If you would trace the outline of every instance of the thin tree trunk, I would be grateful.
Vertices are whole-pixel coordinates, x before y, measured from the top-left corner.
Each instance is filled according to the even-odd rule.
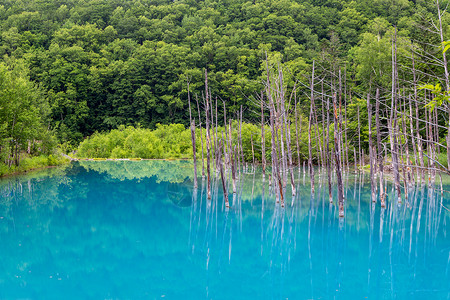
[[[252,156],[252,161],[254,167],[255,165],[255,157],[254,150],[253,137],[252,139],[253,134],[251,134],[251,140]]]
[[[215,115],[216,113],[215,122],[216,120],[215,129],[215,145],[218,145],[218,104],[217,97],[216,95],[215,108]],[[217,146],[216,153],[216,157],[218,156],[218,152],[220,151]],[[216,159],[216,168],[217,170],[218,159]]]
[[[344,148],[345,150],[345,154],[347,170],[349,173],[349,151],[347,135],[347,125],[348,121],[347,116],[347,74],[346,69],[345,67],[344,76],[344,93],[345,97],[344,102],[344,134],[345,144]]]
[[[188,95],[189,111],[190,121],[191,135],[193,151],[194,174],[194,189],[198,189],[197,173],[197,169],[196,150],[195,131],[195,120],[192,119],[191,107],[190,100],[190,90],[189,85],[190,87],[189,80],[187,81]]]
[[[320,141],[319,127],[316,109],[315,107],[315,103],[313,103],[313,114],[315,122],[315,126],[316,144],[318,146],[316,149],[317,157],[319,160],[319,156],[320,158],[322,166],[324,164],[324,160],[322,150],[322,145]],[[318,163],[319,168],[320,167],[320,163]]]
[[[421,178],[421,182],[423,185],[424,181],[424,166],[425,168],[424,162],[423,151],[422,138],[420,134],[420,130],[419,111],[419,107],[417,101],[415,102],[416,120],[416,126],[417,138],[418,152],[421,170],[420,174]]]
[[[381,139],[381,126],[379,112],[380,114],[380,105],[379,92],[379,88],[377,88],[376,93],[376,117],[377,139],[377,146],[378,150],[377,159],[379,167],[378,169],[380,174],[379,176],[380,178],[380,199],[381,207],[386,207],[385,198],[384,179],[384,175],[383,170],[384,172],[383,159],[383,149]]]
[[[202,159],[202,179],[206,178],[205,177],[205,173],[204,156],[204,147],[202,129],[201,115],[199,103],[197,95],[196,94],[196,99],[198,112],[199,122],[200,134],[202,149],[201,147]]]
[[[238,155],[236,152],[236,145],[235,145],[232,151],[231,156],[232,162],[231,166],[232,170],[232,176],[233,190],[233,194],[235,194],[237,193],[236,176],[236,156]]]
[[[283,82],[283,77],[282,70],[280,65],[278,65],[279,75],[279,87],[277,92],[278,98],[277,96],[277,101],[278,111],[277,116],[281,116],[281,120],[277,119],[277,132],[280,131],[280,138],[277,140],[280,142],[281,154],[281,160],[282,170],[281,174],[283,177],[283,187],[285,187],[287,183],[287,173],[288,169],[287,164],[287,157],[285,149],[283,136],[285,131],[286,114],[285,109]],[[278,129],[280,122],[281,124],[281,130]]]
[[[226,106],[225,101],[223,101],[224,115],[224,125],[225,135],[224,154],[224,158],[225,164],[226,166],[231,164],[231,162],[229,154],[231,152],[230,150],[229,139],[228,141],[227,126],[228,124],[226,116]]]
[[[345,157],[342,134],[342,116],[341,112],[342,104],[342,85],[341,68],[339,67],[338,75],[339,83],[339,94],[338,113],[338,128],[339,132],[338,136],[339,142],[339,152],[340,154],[344,153],[343,155],[344,159]],[[341,156],[341,171],[344,172],[344,168],[343,164],[344,160]]]
[[[401,202],[401,197],[400,180],[398,164],[398,150],[396,128],[397,130],[397,118],[396,114],[397,108],[397,85],[396,87],[397,79],[397,71],[396,48],[396,27],[395,29],[395,36],[393,41],[392,50],[392,89],[391,114],[389,124],[390,139],[392,159],[394,176],[394,183],[397,194],[397,199],[400,204]]]
[[[221,144],[220,142],[219,149],[219,156],[218,160],[219,162],[219,166],[222,184],[224,197],[225,205],[226,208],[229,208],[229,202],[227,190],[226,179],[224,175],[223,166],[221,155],[222,142]]]
[[[293,162],[291,149],[290,144],[291,146],[290,127],[290,121],[288,121],[286,127],[286,140],[288,156],[289,161],[288,162],[289,166],[288,166],[290,174],[291,188],[292,192],[292,196],[295,196],[296,192],[295,184],[294,179]]]
[[[262,166],[263,178],[265,178],[266,161],[265,146],[265,132],[264,123],[265,125],[264,116],[264,105],[263,107],[264,102],[263,91],[261,91],[261,146],[262,162]]]
[[[314,171],[312,163],[312,154],[311,133],[311,125],[313,118],[313,112],[314,92],[314,79],[315,63],[313,60],[313,65],[312,72],[310,89],[311,91],[310,102],[311,100],[310,113],[309,119],[308,136],[308,140],[309,160],[309,166],[311,185],[311,190],[313,194],[315,189],[314,178]]]
[[[326,152],[326,146],[325,125],[325,120],[324,101],[324,90],[323,86],[324,84],[322,79],[321,86],[321,99],[322,119],[322,144],[323,154],[322,169],[325,170],[327,166],[328,162],[328,156]],[[329,113],[327,110],[327,114]]]
[[[300,132],[299,134],[298,118],[297,103],[296,94],[295,96],[295,114],[296,132],[296,142],[297,154],[298,162],[297,162],[299,169],[299,173],[300,171],[300,151],[299,142],[299,138]],[[300,120],[300,131],[301,129],[301,119]],[[301,118],[301,114],[300,117]]]
[[[244,167],[245,165],[244,154],[243,150],[242,135],[243,113],[242,107],[241,105],[240,115],[239,136],[240,152],[242,164],[243,170],[245,169]]]
[[[211,150],[210,129],[209,111],[208,84],[207,75],[207,71],[205,68],[205,89],[206,93],[205,98],[206,96],[206,105],[205,109],[206,113],[206,137],[207,159],[207,198],[211,200],[211,191],[210,160]]]
[[[370,174],[371,190],[371,194],[372,202],[376,202],[376,184],[374,176],[375,176],[375,172],[374,168],[375,162],[375,158],[372,139],[372,106],[370,102],[370,97],[368,93],[367,98],[368,119],[369,133],[369,147],[370,169]]]
[[[328,96],[327,99],[327,104],[326,102],[327,108],[327,123],[326,142],[327,162],[327,174],[328,182],[329,202],[333,204],[332,191],[331,166],[331,162],[330,143],[329,137],[330,137],[329,129],[330,129],[330,102]]]
[[[412,145],[414,156],[414,160],[417,177],[417,181],[419,177],[418,169],[417,167],[419,164],[417,157],[417,149],[414,134],[413,123],[413,119],[412,108],[411,99],[409,99],[410,125],[410,129]],[[413,181],[414,186],[415,184],[415,179],[414,172],[412,177]]]
[[[209,104],[208,104],[210,109],[209,113],[210,123],[210,128],[212,128],[212,135],[213,137],[211,139],[211,133],[209,133],[210,137],[210,159],[214,162],[216,157],[215,156],[215,149],[217,145],[212,143],[215,142],[214,135],[214,131],[213,126],[214,128],[214,122],[213,105],[212,96],[210,90],[208,95],[209,97]],[[211,149],[214,149],[214,151],[211,151]]]
[[[271,96],[269,96],[270,118],[271,136],[272,142],[271,140],[272,148],[271,152],[272,162],[272,176],[275,183],[279,177],[278,172],[279,174],[278,167],[278,157],[276,145],[275,137],[277,133],[276,132],[274,118],[274,111],[273,102],[271,98]],[[280,200],[279,195],[280,194],[276,193],[276,200],[277,204]]]
[[[409,144],[409,139],[407,135],[405,115],[406,113],[406,98],[404,95],[404,104],[402,116],[402,125],[403,133],[405,141],[406,162],[406,171],[408,186],[412,186],[412,179],[411,172],[412,174],[412,169],[410,161]]]
[[[344,217],[344,205],[343,186],[341,170],[341,166],[340,157],[341,153],[339,151],[339,133],[338,124],[339,120],[336,95],[335,94],[333,98],[334,114],[334,149],[335,165],[337,181],[338,189],[338,197],[339,213],[339,217]]]
[[[359,125],[360,124],[360,107],[358,102],[357,104],[357,111],[358,129],[358,145],[359,161],[360,169],[363,164],[362,154],[361,141],[361,129]]]
[[[230,147],[232,147],[229,153],[230,162],[231,166],[232,177],[233,189],[233,193],[234,195],[237,191],[236,188],[236,174],[235,155],[235,145],[233,149],[231,137],[232,135],[232,131],[231,126],[232,122],[233,121],[229,120],[229,124],[228,128],[229,132],[229,143]]]

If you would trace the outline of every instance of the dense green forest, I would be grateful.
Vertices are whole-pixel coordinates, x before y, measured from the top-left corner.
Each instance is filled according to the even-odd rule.
[[[417,53],[417,82],[436,84],[443,81],[441,38],[435,27],[438,16],[436,1],[414,0],[278,0],[249,1],[241,0],[208,1],[110,0],[8,0],[0,4],[0,53],[3,61],[0,66],[1,104],[0,118],[2,161],[14,161],[20,151],[46,153],[60,143],[65,151],[74,149],[85,137],[125,126],[155,129],[158,124],[180,123],[188,126],[189,120],[187,84],[189,80],[192,99],[201,98],[205,90],[204,69],[208,70],[209,88],[213,97],[225,102],[231,118],[243,105],[245,122],[258,122],[258,108],[254,100],[264,87],[266,57],[273,65],[280,64],[284,67],[286,85],[290,88],[297,84],[301,114],[308,115],[309,100],[305,93],[314,60],[323,74],[342,69],[345,74],[346,89],[353,92],[353,97],[345,100],[352,106],[369,91],[378,88],[388,92],[391,84],[391,46],[395,27],[398,35],[399,77],[405,82],[412,82],[410,53]],[[450,17],[445,11],[442,15],[443,33],[446,41]],[[368,124],[364,117],[359,124],[349,124],[349,131]],[[444,8],[446,0],[437,4]],[[445,118],[440,121],[445,126]]]

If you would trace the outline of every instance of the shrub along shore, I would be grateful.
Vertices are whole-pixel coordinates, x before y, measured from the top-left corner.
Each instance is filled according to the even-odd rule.
[[[58,154],[52,154],[48,155],[30,156],[26,156],[21,159],[19,166],[13,165],[9,166],[3,162],[0,163],[0,177],[19,174],[27,172],[32,170],[36,170],[45,168],[58,166],[66,164],[70,162],[70,160]]]
[[[181,124],[174,124],[166,125],[158,124],[156,130],[121,126],[117,129],[102,133],[96,133],[80,143],[73,158],[84,160],[115,160],[128,159],[132,160],[159,159],[192,159],[193,153],[190,131]],[[243,122],[241,131],[243,148],[243,155],[245,162],[250,162],[261,163],[262,159],[261,136],[261,129],[259,125]],[[295,164],[299,165],[308,160],[308,126],[306,122],[300,122],[298,150],[296,141],[292,139],[291,144],[292,154]],[[196,142],[197,158],[202,159],[202,142],[205,160],[206,158],[206,134],[205,129],[196,128]],[[265,130],[266,161],[270,161],[270,147],[271,133],[270,128],[266,125]],[[231,133],[233,142],[238,140],[238,123],[233,120]],[[438,160],[443,166],[447,164],[445,152],[436,156]],[[312,132],[311,144],[316,149],[316,133],[319,137],[324,133],[320,132]],[[315,150],[312,154],[314,163],[318,164],[318,154]],[[219,125],[217,129],[218,135],[225,134],[225,129]],[[349,151],[349,163],[353,165],[354,161],[353,155]],[[368,163],[368,152],[363,162]],[[295,129],[292,127],[292,136],[295,136]],[[215,132],[216,128],[210,130]],[[214,149],[214,142],[211,147]]]

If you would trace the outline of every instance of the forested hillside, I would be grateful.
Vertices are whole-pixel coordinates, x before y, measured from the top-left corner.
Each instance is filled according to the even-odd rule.
[[[443,77],[441,41],[437,26],[437,1],[377,0],[325,0],[319,1],[307,0],[251,1],[235,0],[217,1],[77,0],[34,0],[10,1],[0,4],[0,25],[1,29],[0,52],[3,63],[0,73],[16,74],[28,84],[32,103],[27,105],[31,114],[39,112],[38,124],[25,124],[23,128],[47,128],[28,135],[23,140],[42,139],[42,132],[55,135],[61,144],[76,146],[83,138],[92,134],[117,128],[121,125],[155,128],[157,123],[177,123],[188,124],[187,81],[189,80],[192,97],[201,99],[205,89],[204,69],[208,70],[209,87],[214,98],[224,101],[231,115],[244,105],[244,118],[248,123],[258,119],[254,98],[264,87],[266,56],[271,63],[283,65],[285,74],[285,84],[292,89],[296,80],[301,110],[307,115],[309,108],[309,100],[302,88],[308,85],[312,62],[316,62],[323,75],[340,68],[345,73],[346,89],[358,96],[377,87],[390,91],[391,81],[391,54],[394,26],[398,31],[399,75],[404,82],[411,82],[411,53],[416,53],[417,82],[438,83]],[[23,110],[15,100],[2,100],[2,139],[12,140],[14,129],[13,118],[4,112]],[[443,35],[448,31],[449,15],[442,13]],[[26,141],[14,144],[26,149]],[[447,3],[439,3],[443,9]]]

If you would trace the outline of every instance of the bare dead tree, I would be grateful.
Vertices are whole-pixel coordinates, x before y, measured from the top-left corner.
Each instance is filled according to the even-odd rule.
[[[314,178],[314,170],[312,160],[312,151],[311,134],[311,130],[313,118],[313,113],[314,91],[314,79],[315,61],[313,61],[311,80],[310,89],[311,91],[310,102],[311,100],[310,111],[308,130],[308,140],[309,160],[308,162],[310,175],[311,185],[311,190],[313,194],[315,189]]]
[[[197,95],[196,96],[196,100],[198,112],[199,122],[200,134],[202,149],[201,148],[202,158],[202,179],[206,178],[205,177],[205,173],[204,156],[204,148],[202,128],[201,116],[199,103]]]
[[[223,189],[224,199],[226,208],[228,208],[230,207],[229,202],[227,190],[226,178],[224,174],[223,167],[223,163],[221,154],[222,142],[219,142],[219,152],[218,150],[219,156],[218,155],[219,166],[220,172],[222,185]]]
[[[383,149],[381,139],[381,133],[380,110],[380,105],[379,92],[380,94],[379,88],[377,88],[376,93],[376,117],[377,139],[377,149],[378,147],[377,156],[377,161],[379,166],[378,171],[379,171],[380,185],[380,202],[382,207],[386,207],[385,199],[384,178],[383,153]]]
[[[261,148],[262,160],[262,164],[263,180],[265,177],[266,166],[265,141],[265,132],[264,123],[265,125],[264,116],[264,102],[263,91],[261,91]]]
[[[187,79],[188,99],[189,107],[190,127],[191,131],[191,135],[193,151],[194,174],[194,189],[198,189],[197,171],[197,167],[196,150],[195,131],[195,120],[192,119],[191,107],[190,100],[190,84],[189,79]]]
[[[375,169],[374,171],[375,164],[376,158],[375,160],[374,149],[372,139],[372,106],[370,102],[370,96],[371,95],[367,94],[367,107],[368,113],[369,139],[369,148],[370,170],[371,193],[372,202],[376,202],[376,184],[374,176],[375,176]]]
[[[338,199],[339,213],[339,217],[344,217],[344,202],[343,185],[341,169],[341,164],[340,160],[341,160],[339,148],[339,139],[338,118],[339,120],[337,102],[336,95],[335,93],[333,98],[334,118],[334,149],[335,167],[338,189]]]
[[[296,93],[294,98],[295,104],[295,115],[296,133],[296,141],[297,157],[298,161],[297,161],[299,169],[299,173],[300,171],[300,153],[299,140],[299,136],[301,132],[301,114],[300,117],[300,121],[298,119],[297,100]],[[299,129],[298,123],[300,122],[300,132]]]
[[[211,200],[211,183],[210,166],[211,144],[210,136],[210,132],[209,107],[209,99],[208,86],[207,71],[205,68],[205,97],[206,97],[205,101],[206,105],[205,109],[206,115],[206,137],[207,159],[207,198]]]

